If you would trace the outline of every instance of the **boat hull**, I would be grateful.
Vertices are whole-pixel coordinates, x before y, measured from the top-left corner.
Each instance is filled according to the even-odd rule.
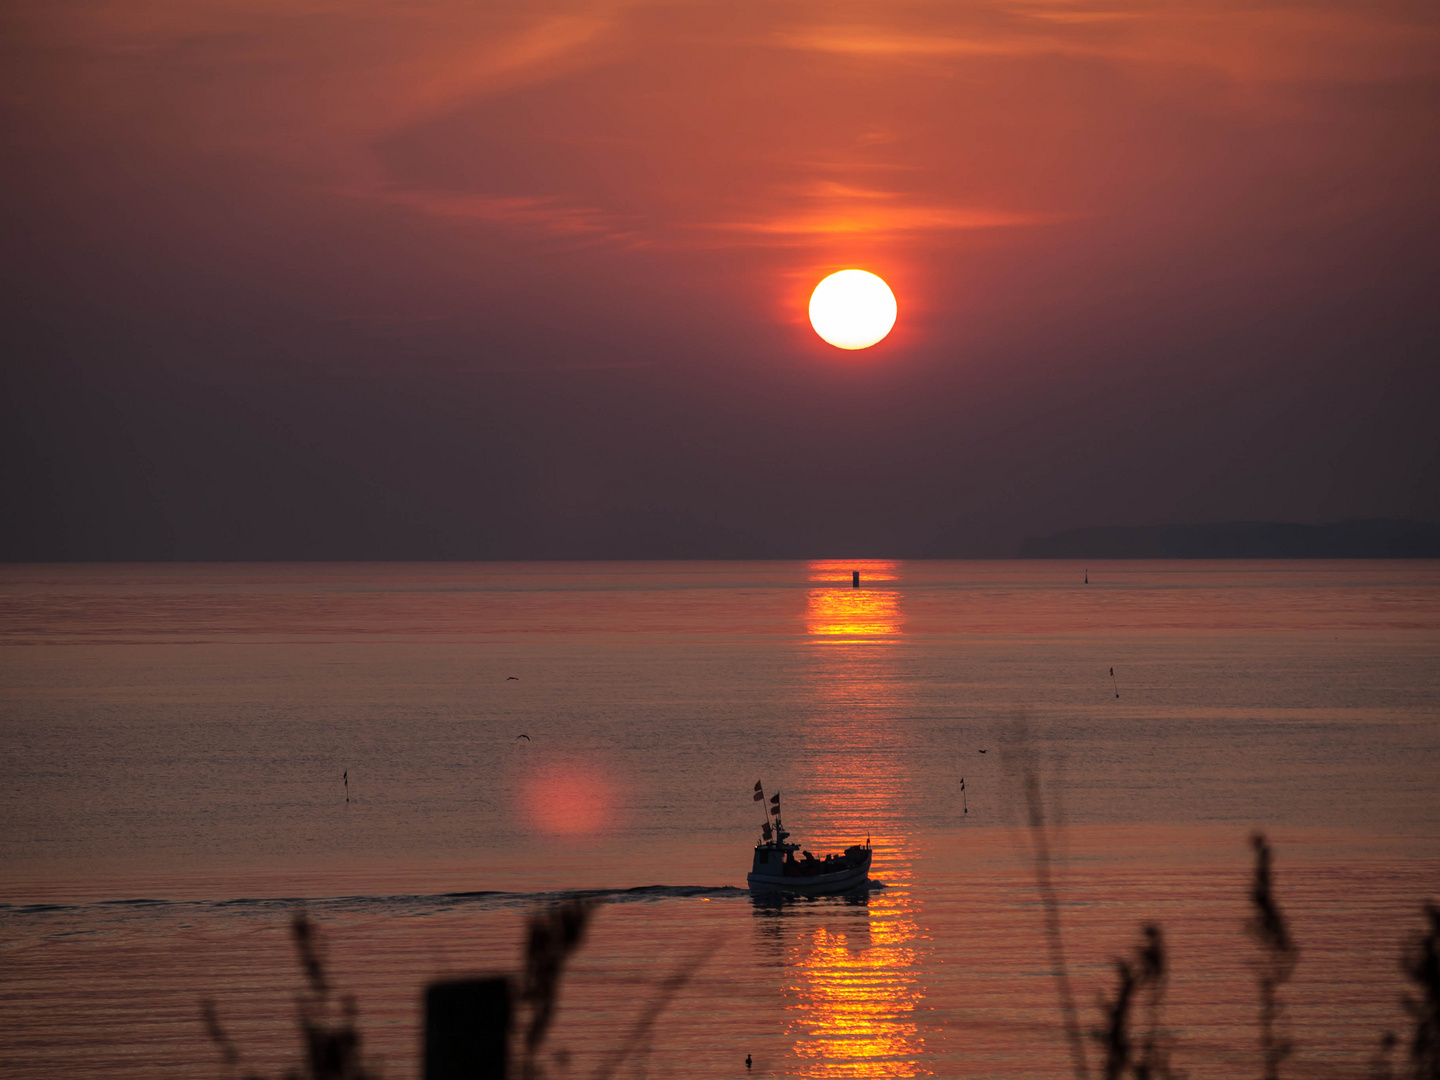
[[[799,895],[827,895],[848,892],[866,883],[871,859],[867,856],[861,865],[831,874],[817,875],[812,877],[794,876],[777,876],[752,872],[747,877],[747,884],[752,892],[781,892]]]

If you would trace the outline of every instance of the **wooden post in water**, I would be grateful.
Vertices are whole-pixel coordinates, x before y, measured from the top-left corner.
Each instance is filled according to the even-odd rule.
[[[857,570],[852,572],[852,588],[860,588],[860,572]]]

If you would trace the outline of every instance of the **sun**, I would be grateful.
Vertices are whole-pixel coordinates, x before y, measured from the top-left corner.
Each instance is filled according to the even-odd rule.
[[[817,334],[830,345],[849,350],[865,349],[876,344],[889,334],[897,318],[897,304],[894,294],[883,279],[864,270],[847,269],[827,276],[816,287],[809,302],[809,318]]]

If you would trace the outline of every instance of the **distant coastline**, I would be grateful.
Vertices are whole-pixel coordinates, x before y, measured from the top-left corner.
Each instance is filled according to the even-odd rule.
[[[1276,522],[1238,522],[1188,525],[1118,526],[1077,529],[1026,539],[1020,547],[1019,558],[1224,559],[1261,559],[1440,558],[1440,524],[1400,519],[1358,519],[1316,525]]]

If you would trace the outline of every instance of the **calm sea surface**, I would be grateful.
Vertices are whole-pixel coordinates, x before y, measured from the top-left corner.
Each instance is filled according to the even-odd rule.
[[[299,1060],[292,1015],[301,980],[287,937],[289,915],[301,904],[323,925],[334,982],[357,997],[366,1049],[388,1077],[418,1076],[421,990],[433,977],[515,968],[526,915],[564,889],[609,890],[563,990],[551,1077],[587,1077],[626,1036],[663,978],[713,949],[620,1076],[1061,1077],[1069,1068],[1023,807],[1023,770],[1037,770],[1052,828],[1065,949],[1086,1028],[1144,922],[1162,924],[1171,962],[1164,1018],[1176,1064],[1196,1078],[1257,1074],[1253,946],[1244,933],[1251,829],[1265,828],[1275,847],[1278,891],[1302,955],[1284,996],[1297,1076],[1361,1076],[1384,1030],[1404,1031],[1400,950],[1440,891],[1440,567],[1433,563],[1109,563],[1079,563],[848,562],[745,563],[0,567],[0,1068],[7,1077],[224,1077],[200,1020],[199,1001],[212,998],[252,1068],[276,1073]],[[787,826],[816,853],[872,837],[876,886],[863,896],[763,906],[741,890],[762,813],[750,793],[756,779],[783,795]]]

